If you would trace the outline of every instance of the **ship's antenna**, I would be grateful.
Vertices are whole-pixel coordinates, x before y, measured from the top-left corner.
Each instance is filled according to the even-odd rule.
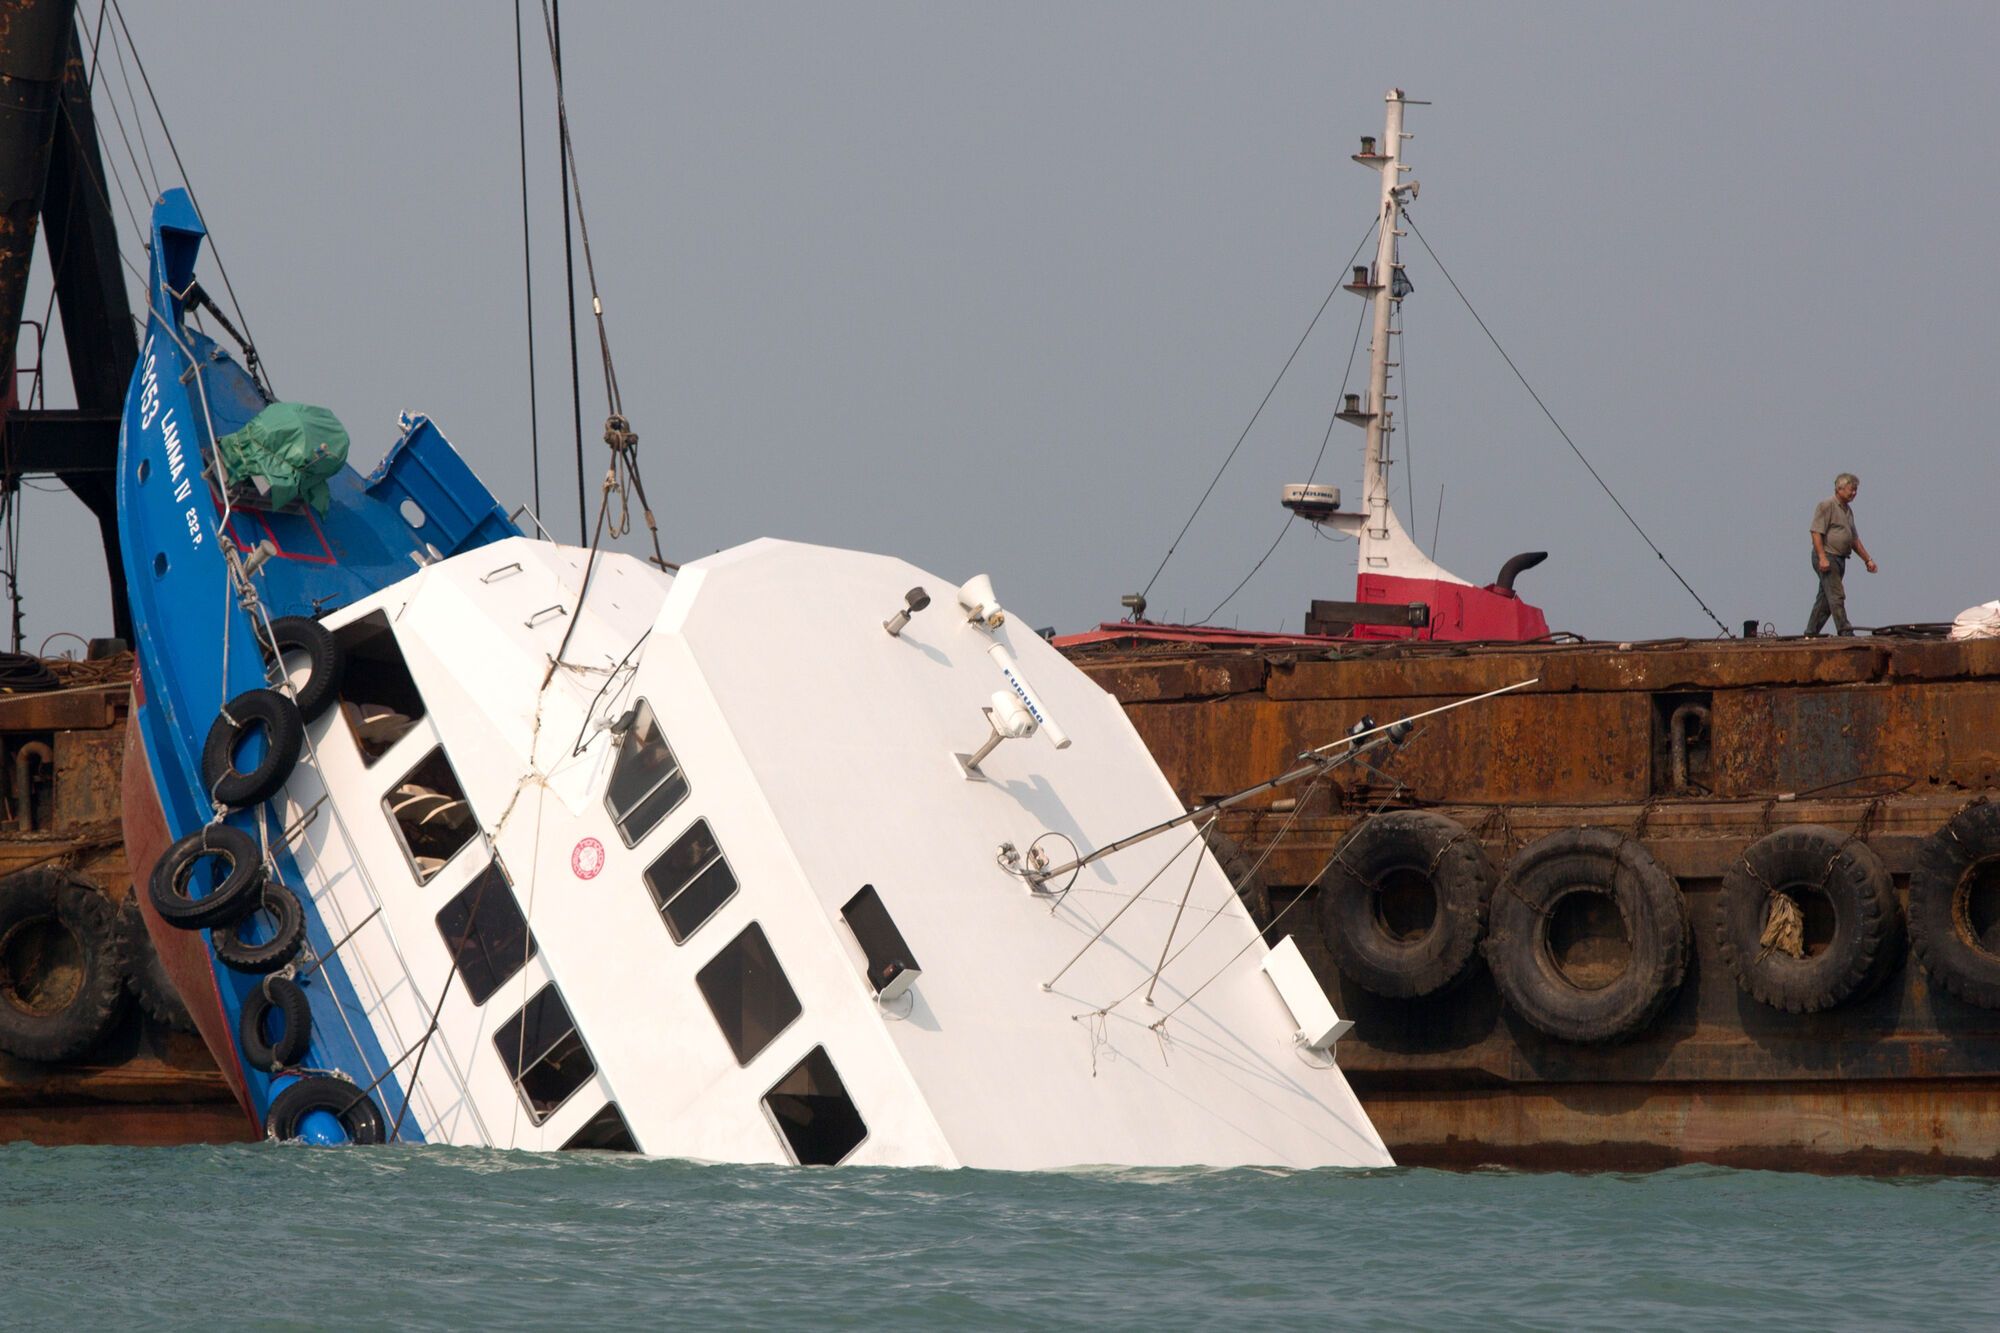
[[[1404,202],[1418,187],[1401,179],[1410,168],[1402,162],[1404,106],[1429,104],[1407,98],[1400,88],[1387,92],[1384,134],[1379,145],[1365,137],[1353,160],[1377,170],[1381,178],[1376,258],[1373,269],[1366,273],[1358,272],[1349,288],[1370,299],[1373,331],[1366,403],[1347,405],[1346,419],[1365,427],[1363,498],[1358,533],[1358,574],[1391,566],[1390,547],[1402,533],[1391,500],[1387,475],[1389,438],[1395,429],[1395,396],[1389,392],[1389,371],[1394,367],[1392,339],[1401,333],[1394,316],[1407,289],[1398,260],[1398,240],[1406,234],[1400,227]]]

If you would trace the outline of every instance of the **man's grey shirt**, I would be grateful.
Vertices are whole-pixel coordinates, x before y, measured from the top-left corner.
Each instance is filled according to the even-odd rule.
[[[1832,497],[1819,502],[1814,511],[1810,531],[1822,535],[1824,550],[1831,556],[1847,556],[1853,549],[1858,536],[1850,507]]]

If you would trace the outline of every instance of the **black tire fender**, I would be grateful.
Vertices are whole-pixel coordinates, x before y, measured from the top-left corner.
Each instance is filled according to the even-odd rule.
[[[73,1059],[99,1043],[119,1018],[123,987],[123,962],[113,906],[93,885],[58,869],[37,867],[0,880],[0,1051],[25,1060],[52,1063]]]
[[[386,1124],[380,1109],[369,1095],[346,1078],[333,1075],[315,1074],[304,1076],[278,1093],[271,1101],[266,1119],[266,1134],[272,1140],[285,1141],[298,1138],[300,1125],[306,1116],[318,1110],[334,1114],[354,1145],[373,1145],[385,1142]]]
[[[226,824],[210,824],[175,840],[156,862],[147,884],[153,905],[166,923],[182,929],[212,928],[232,924],[257,906],[265,875],[258,843],[247,832]],[[198,898],[190,896],[190,882],[199,863],[210,856],[226,862],[227,872],[213,890]]]
[[[246,997],[239,1017],[239,1038],[246,1062],[265,1073],[276,1073],[296,1065],[303,1059],[311,1042],[312,1022],[309,1002],[302,986],[290,976],[270,975]],[[266,1036],[265,1019],[274,1016],[278,1018],[282,1028],[275,1037]]]
[[[277,794],[289,778],[304,747],[304,722],[299,707],[289,698],[271,689],[250,689],[230,700],[212,725],[204,743],[201,766],[204,784],[211,798],[229,809],[240,809],[259,804]],[[247,773],[234,768],[236,750],[253,731],[262,728],[267,741],[264,757]]]
[[[176,1031],[194,1033],[196,1027],[174,984],[167,975],[152,941],[135,898],[128,898],[118,912],[118,926],[125,967],[125,983],[143,1012],[156,1021]]]
[[[316,620],[305,616],[286,616],[272,621],[270,627],[278,655],[276,669],[282,673],[286,654],[302,654],[307,662],[307,678],[293,691],[296,705],[304,722],[311,723],[324,713],[336,699],[345,667],[345,650],[336,636]]]
[[[1461,824],[1428,811],[1401,810],[1365,819],[1336,857],[1319,895],[1318,918],[1323,940],[1341,975],[1373,993],[1394,998],[1414,998],[1440,991],[1460,979],[1476,953],[1485,924],[1495,874],[1481,846]],[[1394,920],[1385,907],[1385,893],[1428,892],[1433,906],[1429,922],[1420,928]]]
[[[1909,925],[1914,951],[1930,980],[1969,1003],[1987,1009],[2000,1009],[2000,930],[1989,921],[1983,936],[1975,919],[1975,899],[1986,898],[1985,907],[1990,910],[1992,897],[2000,894],[2000,804],[1982,803],[1965,808],[1920,845],[1909,883]]]
[[[1678,886],[1636,839],[1606,829],[1574,828],[1551,833],[1516,855],[1491,902],[1485,956],[1501,995],[1524,1020],[1551,1037],[1577,1043],[1609,1043],[1629,1038],[1649,1025],[1677,991],[1685,975],[1689,930],[1686,904]],[[1608,897],[1622,919],[1631,952],[1621,971],[1604,985],[1587,988],[1564,971],[1553,953],[1549,930],[1559,904],[1577,892]]]
[[[1825,826],[1801,825],[1778,830],[1754,842],[1722,877],[1717,916],[1717,947],[1744,992],[1770,1007],[1793,1013],[1819,1012],[1866,993],[1892,972],[1901,952],[1902,921],[1888,869],[1866,844]],[[1800,959],[1780,950],[1766,950],[1761,941],[1774,894],[1797,900],[1801,893],[1818,893],[1832,906],[1835,931],[1823,950]]]
[[[216,956],[225,964],[235,970],[255,975],[269,974],[282,969],[298,956],[305,941],[306,928],[303,907],[297,896],[286,886],[266,880],[260,902],[233,924],[215,930],[211,940]],[[273,925],[269,939],[253,943],[243,939],[244,930],[261,915],[267,913]]]

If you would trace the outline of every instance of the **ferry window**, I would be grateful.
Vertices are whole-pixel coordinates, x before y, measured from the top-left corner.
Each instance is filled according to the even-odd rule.
[[[639,1152],[638,1147],[616,1103],[609,1103],[560,1146],[562,1150],[588,1150],[614,1152]]]
[[[458,780],[441,747],[433,749],[381,802],[403,845],[419,883],[426,883],[476,834],[476,821]]]
[[[541,1124],[565,1101],[595,1075],[594,1064],[556,987],[552,983],[537,993],[522,1010],[501,1026],[493,1038],[497,1049],[534,1123]]]
[[[697,982],[740,1065],[747,1065],[803,1011],[779,964],[761,927],[754,922],[697,973]]]
[[[537,951],[537,945],[520,910],[504,868],[497,859],[437,913],[436,924],[454,960],[455,967],[475,1005],[483,1005],[497,989],[516,974]]]
[[[367,764],[372,765],[422,718],[426,711],[385,614],[377,611],[334,632],[346,656],[339,684],[340,709]]]
[[[765,1095],[762,1102],[800,1165],[834,1165],[845,1159],[866,1137],[867,1129],[823,1047],[817,1047]]]
[[[634,709],[632,725],[622,737],[604,802],[628,848],[636,844],[688,795],[688,783],[677,759],[660,732],[658,722],[649,704],[642,698]]]
[[[697,821],[646,869],[643,877],[675,943],[683,942],[737,892],[737,882],[705,818]]]

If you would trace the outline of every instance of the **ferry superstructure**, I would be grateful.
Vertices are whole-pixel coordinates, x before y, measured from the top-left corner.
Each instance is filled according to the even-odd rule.
[[[702,1160],[1055,1168],[1090,1164],[1376,1166],[1390,1159],[1333,1060],[1343,1023],[1288,939],[1267,945],[1192,824],[1105,854],[1118,837],[1186,816],[1116,702],[1003,610],[984,577],[955,583],[889,557],[763,539],[678,568],[525,536],[429,421],[415,416],[374,473],[338,472],[327,509],[272,505],[212,447],[269,405],[260,380],[188,320],[203,226],[185,193],[170,190],[156,207],[148,332],[127,406],[119,473],[124,567],[140,642],[125,821],[153,935],[248,1113],[275,1138],[623,1149]]]

